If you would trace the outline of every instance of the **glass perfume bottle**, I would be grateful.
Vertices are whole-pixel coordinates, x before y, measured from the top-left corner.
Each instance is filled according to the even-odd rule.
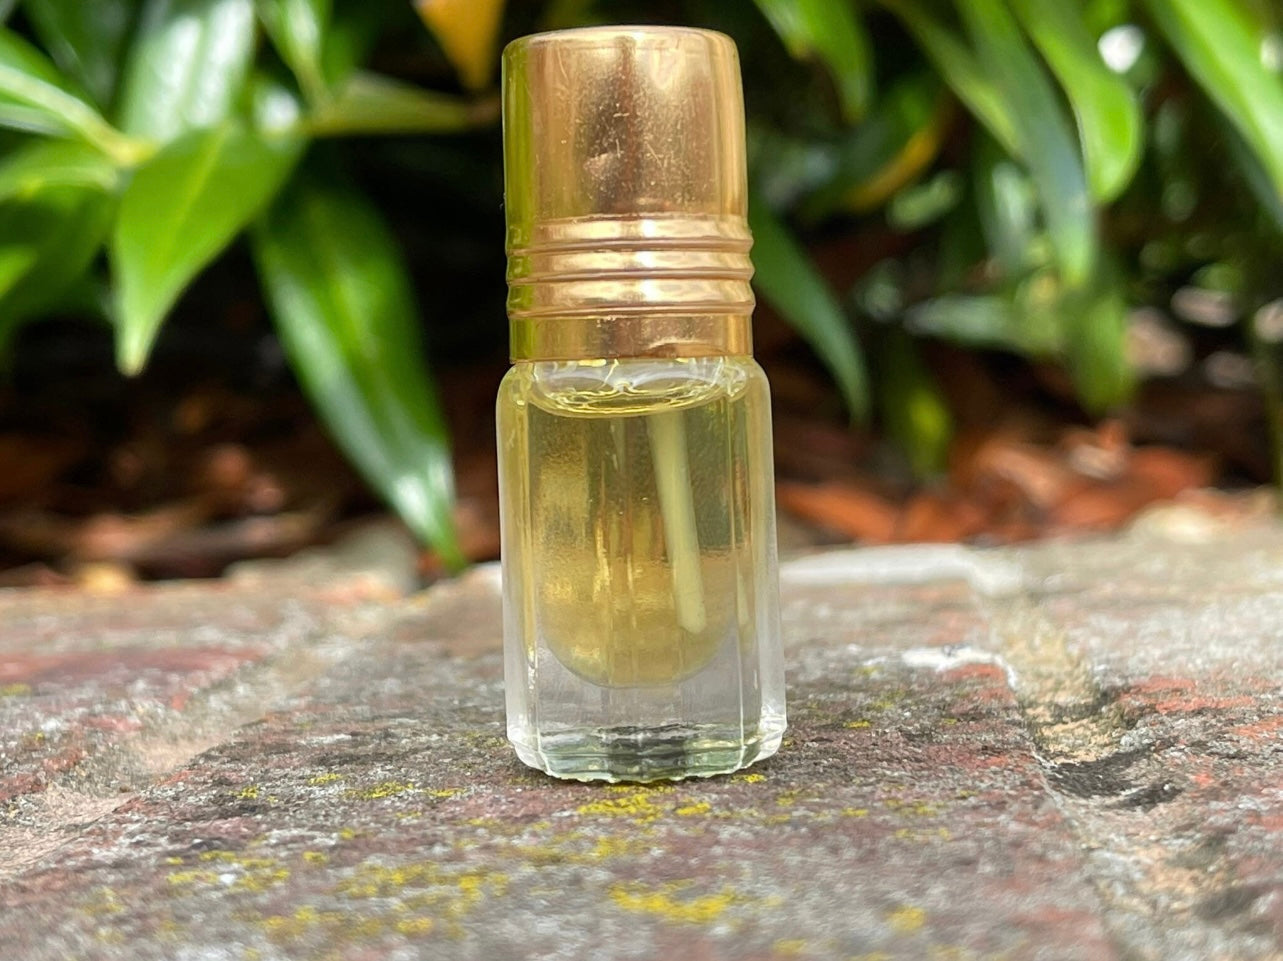
[[[508,735],[522,762],[565,778],[645,781],[727,773],[775,753],[786,725],[779,621],[769,400],[766,378],[751,356],[751,237],[747,226],[743,107],[737,53],[729,38],[711,31],[660,27],[604,27],[539,34],[514,41],[503,53],[504,128],[511,369],[501,385],[497,405],[501,510]]]

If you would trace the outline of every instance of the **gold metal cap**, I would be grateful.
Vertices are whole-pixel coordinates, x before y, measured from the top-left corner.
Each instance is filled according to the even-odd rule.
[[[601,27],[536,34],[509,43],[503,55],[503,101],[509,299],[513,359],[577,359],[630,356],[706,356],[750,353],[749,317],[753,308],[746,203],[744,115],[737,51],[731,39],[713,31],[667,27]]]

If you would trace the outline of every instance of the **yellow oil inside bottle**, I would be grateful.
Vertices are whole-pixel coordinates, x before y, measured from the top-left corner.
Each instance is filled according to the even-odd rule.
[[[676,683],[698,674],[727,644],[753,651],[758,576],[754,564],[766,535],[763,515],[770,512],[769,403],[765,376],[749,357],[520,363],[509,372],[499,393],[500,476],[504,523],[505,589],[532,664],[545,647],[561,665],[583,680],[607,688],[646,687]]]

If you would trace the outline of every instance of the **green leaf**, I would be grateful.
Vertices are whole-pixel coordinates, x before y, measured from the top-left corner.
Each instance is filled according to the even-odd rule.
[[[1040,197],[1045,224],[1065,283],[1070,287],[1084,285],[1092,273],[1098,240],[1079,149],[1049,78],[1025,41],[1004,0],[956,0],[984,73],[991,77],[1007,108],[1017,133],[1017,154],[1026,164]]]
[[[1174,48],[1185,68],[1238,130],[1266,172],[1275,193],[1283,198],[1283,76],[1267,68],[1263,60],[1265,37],[1249,8],[1236,0],[1146,0],[1151,15]]]
[[[1130,182],[1140,161],[1143,137],[1143,121],[1137,100],[1127,82],[1106,66],[1088,29],[1073,6],[1060,0],[1009,0],[1021,23],[1058,79],[1075,114],[1092,195],[1101,203],[1115,199]]]
[[[147,0],[129,56],[122,92],[119,123],[127,133],[165,143],[192,129],[215,126],[229,117],[246,80],[254,48],[255,26],[253,0]]]
[[[938,80],[930,74],[920,73],[903,78],[890,87],[874,106],[869,116],[844,136],[836,151],[831,178],[808,197],[801,210],[801,217],[807,221],[819,220],[840,206],[862,212],[878,208],[898,189],[919,175],[936,157],[952,108]]]
[[[947,294],[915,305],[905,312],[906,329],[917,335],[932,336],[970,347],[1006,350],[1027,356],[1045,358],[1058,354],[1062,347],[1062,332],[1056,319],[1046,312],[1034,316],[1017,308],[1009,297],[1000,295],[977,295]]]
[[[384,30],[389,12],[397,8],[395,4],[365,0],[331,0],[333,7],[325,34],[321,59],[324,78],[330,88],[337,87],[347,80],[358,65],[366,61],[370,51]]]
[[[763,296],[798,332],[812,347],[833,374],[849,410],[854,418],[863,422],[869,414],[869,388],[862,352],[851,326],[834,294],[797,241],[769,209],[759,202],[749,201],[749,221],[754,237],[753,260],[756,269],[754,284]]]
[[[0,98],[0,126],[9,130],[40,135],[66,136],[68,132],[58,117],[46,111],[30,107]]]
[[[99,152],[90,146],[74,141],[33,141],[0,158],[0,203],[15,199],[26,199],[51,186],[92,187],[103,193],[114,192],[120,178],[117,168]]]
[[[331,0],[257,0],[258,14],[281,57],[293,72],[309,101],[319,103],[325,99],[327,87],[323,65],[324,42],[331,9]]]
[[[922,182],[904,187],[893,195],[887,205],[887,223],[894,230],[905,233],[921,230],[942,219],[957,207],[963,194],[963,182],[958,172],[953,170],[943,170]]]
[[[1226,140],[1232,157],[1239,169],[1250,191],[1255,197],[1260,205],[1263,220],[1276,232],[1283,236],[1283,195],[1275,191],[1266,172],[1259,159],[1246,144],[1239,132],[1225,121]]]
[[[51,54],[63,72],[75,78],[89,93],[100,107],[107,108],[113,100],[121,57],[134,20],[137,4],[131,0],[23,0],[23,7],[42,44]]]
[[[371,484],[391,502],[416,535],[432,544],[451,567],[463,566],[451,517],[453,487],[447,431],[419,344],[417,311],[408,275],[394,238],[374,208],[335,178],[298,177],[257,226],[252,237],[256,264],[285,350],[303,386],[339,444]]]
[[[474,102],[430,91],[374,74],[358,72],[344,85],[333,99],[317,108],[305,122],[306,133],[316,136],[354,136],[374,134],[409,134],[455,132],[490,123],[498,117],[497,102],[492,99]]]
[[[122,162],[127,162],[135,158],[137,148],[104,120],[93,107],[66,89],[56,68],[34,47],[12,31],[0,27],[0,124],[24,130],[75,136],[93,144]]]
[[[881,0],[882,4],[898,16],[917,40],[955,94],[1009,153],[1019,153],[1018,135],[1015,120],[995,85],[973,55],[948,27],[941,23],[917,0]]]
[[[1016,316],[1008,299],[999,295],[980,295],[946,294],[909,307],[905,315],[905,323],[908,330],[917,335],[932,336],[970,347],[1024,350],[1020,340],[1020,318]]]
[[[879,404],[882,420],[889,434],[905,454],[915,475],[923,479],[939,473],[945,468],[954,429],[952,414],[919,355],[911,338],[898,328],[891,328],[879,350]]]
[[[1121,281],[1112,271],[1102,270],[1102,274],[1090,288],[1066,292],[1057,308],[1065,334],[1065,357],[1080,401],[1087,412],[1095,417],[1128,400],[1135,388],[1135,374],[1126,358],[1127,304]]]
[[[254,127],[262,133],[291,135],[302,129],[305,107],[298,92],[293,85],[266,72],[256,71],[250,77],[248,94],[249,111]]]
[[[1038,264],[1037,196],[1026,172],[989,138],[980,136],[974,148],[973,178],[976,207],[988,250],[1000,266],[1006,280],[1018,280]]]
[[[837,153],[833,146],[825,142],[785,132],[756,118],[751,118],[747,125],[747,158],[751,178],[760,197],[774,209],[793,209],[801,197],[826,189],[837,174]],[[870,119],[856,130],[874,122]]]
[[[866,112],[873,97],[873,59],[870,40],[852,4],[843,0],[756,0],[757,4],[795,59],[818,58],[836,79],[844,115],[848,122],[858,121]]]
[[[936,290],[951,290],[968,289],[974,285],[976,278],[976,267],[990,254],[976,205],[969,195],[941,225],[938,236],[938,255],[936,259],[934,285]]]
[[[165,314],[190,280],[236,236],[274,195],[298,157],[298,143],[280,138],[267,138],[229,124],[192,132],[169,144],[137,170],[122,198],[119,216],[110,242],[116,283],[117,359],[121,370],[131,375],[141,370]]]
[[[58,303],[64,293],[85,272],[107,235],[116,199],[95,186],[73,185],[51,182],[0,200],[0,347],[22,321],[38,315]],[[10,166],[6,163],[0,173],[1,180]]]
[[[0,33],[0,66],[7,72],[0,75],[7,78],[9,72],[19,72],[32,81],[37,81],[46,86],[55,88],[58,93],[66,94],[62,79],[57,69],[42,52],[21,36],[8,28],[1,28]],[[11,96],[7,84],[0,86],[0,93]]]

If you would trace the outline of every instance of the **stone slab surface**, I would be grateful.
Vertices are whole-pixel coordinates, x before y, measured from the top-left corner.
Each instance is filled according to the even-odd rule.
[[[783,572],[791,729],[779,756],[734,776],[649,787],[561,783],[520,767],[503,740],[497,573],[490,568],[402,597],[410,555],[386,537],[295,562],[253,566],[225,584],[156,587],[106,599],[52,592],[0,592],[0,961],[60,959],[379,959],[960,959],[1268,959],[1283,954],[1283,529],[1226,529],[1180,514],[1154,517],[1119,540],[984,553],[948,546],[831,552],[790,562]]]

